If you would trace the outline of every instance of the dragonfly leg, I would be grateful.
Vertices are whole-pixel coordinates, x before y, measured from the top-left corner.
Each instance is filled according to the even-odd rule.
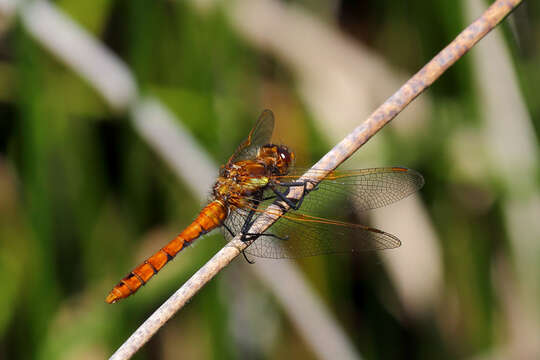
[[[247,230],[250,228],[254,221],[253,222],[252,218],[255,212],[253,209],[248,215],[241,230],[242,237],[241,240],[244,241],[252,241],[251,237],[255,237],[255,238],[261,235],[262,234],[255,234],[247,233]],[[237,235],[225,224],[223,224],[224,228],[228,231],[233,238]],[[251,263],[249,260],[247,261]],[[250,237],[249,239],[247,238]]]
[[[245,235],[247,235],[247,232],[253,223],[254,222],[253,217],[255,213],[256,207],[257,209],[258,203],[249,213],[246,218],[241,230],[243,240],[245,239]]]
[[[296,205],[294,209],[297,210],[300,208],[304,200],[306,195],[310,193],[312,191],[318,190],[318,183],[315,182],[310,180],[305,180],[307,181],[303,182],[303,192],[301,196],[296,203]],[[313,185],[313,188],[309,189],[307,189],[307,184],[309,183]]]
[[[282,192],[275,188],[275,186],[271,185],[270,186],[270,187],[275,194],[278,196],[275,196],[284,202],[291,208],[295,210],[298,210],[299,206],[299,200],[295,199],[291,199],[287,198],[287,195],[289,191],[289,189],[288,189],[284,192]],[[276,204],[284,211],[286,211],[286,209],[280,204]],[[303,193],[302,198],[304,195]]]
[[[255,209],[253,209],[249,213],[243,226],[241,231],[242,235],[242,241],[251,241],[249,242],[255,241],[258,237],[263,236],[267,236],[276,238],[282,240],[287,240],[289,236],[283,237],[281,237],[277,235],[269,233],[248,233],[249,228],[253,225],[254,221],[253,217],[255,213]]]
[[[255,262],[249,259],[246,254],[244,250],[242,250],[242,254],[245,260],[250,264],[254,264]],[[235,237],[235,235],[231,229],[225,224],[222,224],[232,237]]]
[[[243,254],[245,260],[250,264],[254,264],[255,262],[256,261],[249,260],[244,250],[242,250],[242,254]]]
[[[234,239],[235,235],[236,236],[230,228],[225,224],[223,224],[224,227]]]
[[[306,195],[310,192],[318,189],[318,184],[310,180],[305,180],[307,181],[284,183],[279,183],[280,186],[284,186],[290,188],[285,192],[281,192],[274,187],[275,186],[270,186],[270,187],[278,197],[294,210],[298,210],[301,206]],[[291,199],[286,197],[291,187],[297,187],[302,185],[303,189],[303,193],[299,199]],[[309,183],[315,186],[311,189],[307,189],[307,184]]]
[[[248,231],[255,221],[253,218],[255,214],[259,204],[259,202],[254,204],[253,209],[249,212],[243,225],[241,231],[242,236],[241,239],[242,241],[247,242],[247,241],[251,242],[255,241],[258,237],[263,236],[267,236],[276,238],[280,240],[287,240],[289,236],[281,237],[275,234],[267,233],[248,233]],[[282,199],[286,197],[278,191],[273,189],[276,193]],[[271,196],[266,199],[276,198],[276,196]],[[226,227],[226,228],[232,235],[232,231]],[[250,261],[246,258],[247,261],[251,263]]]
[[[256,240],[259,236],[270,236],[274,234],[247,233],[249,232],[248,231],[255,221],[253,217],[256,211],[258,204],[250,212],[247,216],[241,230],[242,236],[241,240],[245,242],[248,241],[252,242],[252,241]]]
[[[282,192],[277,189],[273,186],[269,186],[275,194],[276,194],[278,198],[284,202],[291,208],[295,210],[299,209],[305,195],[306,195],[306,192],[305,187],[302,196],[298,199],[291,199],[287,197],[288,194],[290,189],[288,189],[284,192]],[[284,212],[286,210],[281,206],[279,207],[281,207]]]

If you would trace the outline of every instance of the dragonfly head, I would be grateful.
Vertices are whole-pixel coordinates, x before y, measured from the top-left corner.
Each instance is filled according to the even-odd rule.
[[[294,165],[295,156],[293,152],[288,149],[289,148],[283,145],[281,145],[277,147],[278,158],[277,165],[277,166],[281,171],[282,173],[286,173],[290,167]]]
[[[271,160],[269,165],[271,165],[275,172],[282,175],[287,173],[289,169],[294,163],[295,156],[293,152],[289,150],[287,146],[281,145],[267,144],[261,148],[259,153],[259,157],[264,159]]]

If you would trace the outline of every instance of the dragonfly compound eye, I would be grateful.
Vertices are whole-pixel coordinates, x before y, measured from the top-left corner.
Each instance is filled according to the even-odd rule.
[[[278,148],[278,152],[279,160],[283,166],[287,168],[292,165],[293,165],[294,161],[294,153],[289,151],[289,149],[285,146],[279,146]]]

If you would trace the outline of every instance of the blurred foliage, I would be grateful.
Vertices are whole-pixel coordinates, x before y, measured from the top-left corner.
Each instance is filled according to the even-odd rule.
[[[108,291],[129,269],[186,226],[200,209],[200,201],[133,130],[127,114],[113,113],[94,90],[27,34],[22,24],[16,21],[2,34],[0,70],[0,221],[0,358],[23,359],[103,358],[111,354],[146,317],[222,245],[221,234],[208,235],[180,257],[133,298],[111,307],[103,302]],[[500,305],[491,283],[493,257],[510,253],[502,220],[499,188],[488,180],[481,185],[462,177],[452,164],[450,135],[462,126],[478,124],[478,101],[469,58],[463,58],[429,90],[434,104],[426,135],[411,143],[390,134],[384,146],[389,162],[417,168],[427,180],[422,196],[441,241],[444,270],[443,309],[460,306],[459,318],[433,313],[422,319],[400,319],[388,309],[397,302],[397,294],[376,255],[311,259],[299,262],[362,355],[368,359],[469,357],[502,346],[498,310]],[[317,116],[304,106],[289,68],[270,55],[260,52],[239,36],[220,6],[202,12],[186,1],[103,0],[95,1],[59,0],[54,3],[129,65],[143,93],[158,96],[177,116],[218,163],[222,163],[245,136],[271,93],[282,99],[283,108],[304,124],[308,137],[305,143],[291,135],[290,145],[304,155],[302,162],[309,165],[330,148],[311,120]],[[460,1],[332,1],[300,0],[286,2],[298,4],[383,56],[391,65],[412,73],[429,60],[466,25]],[[271,313],[274,320],[258,324],[260,332],[278,329],[263,347],[249,346],[260,342],[235,337],[234,313],[229,304],[235,270],[219,275],[135,357],[139,359],[177,358],[251,358],[310,357],[314,355],[273,300],[262,310]],[[528,110],[539,135],[540,107],[536,99],[540,77],[540,5],[528,1],[513,18],[513,28],[503,25]],[[480,210],[470,206],[463,193],[496,198]],[[444,321],[453,321],[453,333],[442,331]],[[256,291],[272,299],[267,290],[256,284]]]

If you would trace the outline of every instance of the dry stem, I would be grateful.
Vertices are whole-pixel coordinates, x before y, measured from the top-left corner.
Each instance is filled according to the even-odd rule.
[[[333,170],[349,157],[390,121],[421,93],[427,88],[492,29],[508,15],[523,0],[497,0],[475,21],[463,31],[447,46],[410,79],[394,94],[381,105],[365,122],[354,130],[312,167],[312,168]],[[221,270],[231,262],[247,245],[237,236],[216,254],[144,322],[109,359],[128,359],[133,355],[179,310],[208,282]],[[280,207],[272,205],[272,212],[275,216],[260,216],[249,232],[252,233],[262,233],[271,226],[281,212]],[[320,172],[312,173],[308,172],[302,178],[318,182],[326,175]],[[300,193],[292,193],[290,197],[300,196]]]

